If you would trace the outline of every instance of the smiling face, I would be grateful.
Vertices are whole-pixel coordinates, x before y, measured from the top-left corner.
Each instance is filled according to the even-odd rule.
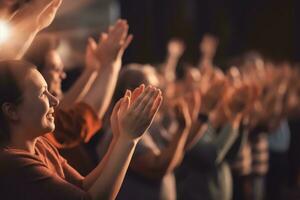
[[[24,80],[18,80],[19,84],[21,84],[22,93],[22,102],[17,106],[16,111],[18,120],[17,121],[19,126],[23,127],[30,136],[34,138],[44,134],[50,132],[54,131],[55,126],[53,112],[54,114],[54,109],[58,104],[58,100],[48,91],[46,82],[40,73],[36,69],[32,68],[27,70]],[[23,78],[17,75],[18,79]]]

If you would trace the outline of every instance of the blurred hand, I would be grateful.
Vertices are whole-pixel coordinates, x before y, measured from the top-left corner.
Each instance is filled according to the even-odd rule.
[[[224,109],[227,116],[229,120],[233,121],[237,118],[241,119],[245,114],[249,112],[249,106],[250,108],[252,102],[251,89],[248,85],[244,84],[241,84],[237,86],[231,86],[224,97],[223,102]]]
[[[118,62],[120,66],[121,64],[121,59],[125,50],[131,42],[133,37],[132,35],[128,35],[128,30],[129,28],[126,20],[118,20],[115,25],[111,26],[109,29],[108,33],[102,33],[97,44],[94,40],[90,39],[92,44],[96,47],[92,49],[94,54],[101,66],[104,65],[109,65]]]
[[[169,41],[167,51],[168,49],[168,55],[173,58],[180,58],[183,54],[185,50],[185,45],[183,41],[179,39],[174,38]]]
[[[199,45],[200,52],[201,52],[203,57],[213,58],[215,54],[218,44],[218,39],[215,37],[209,34],[205,34],[203,38]]]
[[[26,20],[26,26],[33,26],[37,28],[39,32],[40,31],[50,25],[54,19],[57,12],[62,2],[62,0],[31,0],[20,8],[15,14],[12,18],[11,21],[15,23],[25,22]]]

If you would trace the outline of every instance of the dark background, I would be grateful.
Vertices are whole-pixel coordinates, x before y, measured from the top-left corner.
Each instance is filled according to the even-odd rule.
[[[166,42],[172,37],[181,37],[186,43],[187,49],[183,59],[188,62],[195,63],[199,57],[198,48],[199,43],[204,33],[211,33],[216,35],[220,39],[220,44],[216,58],[216,64],[224,67],[230,59],[250,50],[256,50],[268,58],[277,61],[289,61],[298,62],[300,58],[299,54],[300,50],[299,43],[300,29],[298,20],[300,16],[299,12],[300,2],[296,0],[205,0],[119,0],[121,9],[121,17],[127,19],[130,26],[130,32],[134,34],[134,40],[125,55],[125,62],[158,63],[163,61],[165,57]]]

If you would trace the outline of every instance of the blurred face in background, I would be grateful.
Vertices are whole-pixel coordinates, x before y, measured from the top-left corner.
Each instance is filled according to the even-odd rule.
[[[64,71],[64,66],[62,61],[59,55],[56,50],[52,50],[48,52],[46,56],[46,61],[44,69],[43,67],[42,73],[49,87],[49,91],[55,96],[60,99],[61,99],[63,95],[62,91],[62,87],[61,85],[62,81],[66,78],[66,74]]]

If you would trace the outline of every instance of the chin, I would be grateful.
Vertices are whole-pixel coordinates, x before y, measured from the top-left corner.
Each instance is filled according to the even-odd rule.
[[[49,133],[54,131],[55,129],[55,124],[54,123],[52,124],[47,124],[47,125],[43,127],[43,132],[45,133]]]

